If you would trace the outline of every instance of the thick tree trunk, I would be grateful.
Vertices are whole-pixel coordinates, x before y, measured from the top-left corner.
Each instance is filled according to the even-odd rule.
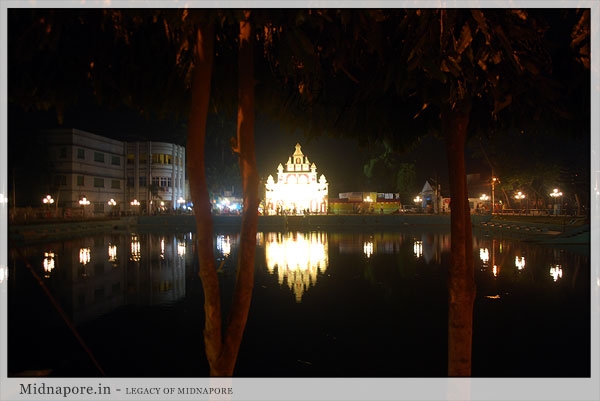
[[[243,187],[244,204],[240,240],[240,248],[235,289],[221,356],[218,365],[210,371],[212,375],[225,376],[232,376],[248,316],[252,295],[254,279],[254,266],[258,217],[258,175],[256,166],[254,136],[254,85],[252,37],[251,26],[248,20],[250,13],[246,12],[246,20],[240,22],[238,80],[238,113],[237,142],[235,150],[239,155],[240,168]]]
[[[213,228],[210,203],[205,174],[204,160],[206,125],[211,82],[211,78],[213,58],[213,44],[214,38],[212,26],[208,25],[200,27],[197,33],[197,43],[194,49],[195,64],[194,68],[187,145],[187,171],[189,176],[191,195],[194,207],[197,231],[197,236],[199,267],[199,275],[202,281],[204,292],[205,325],[204,334],[205,349],[212,375],[214,366],[218,365],[222,347],[221,326],[221,314],[219,284],[214,262],[213,245]]]
[[[445,111],[442,116],[443,129],[446,140],[447,155],[448,159],[451,202],[451,258],[448,279],[449,305],[448,322],[448,376],[471,376],[472,333],[473,319],[473,307],[475,296],[472,237],[472,230],[467,190],[464,150],[469,116],[468,111],[463,111],[459,109]]]

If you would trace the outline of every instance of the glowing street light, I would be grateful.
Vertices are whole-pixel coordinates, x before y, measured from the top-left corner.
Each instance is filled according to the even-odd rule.
[[[492,177],[491,180],[491,192],[492,198],[491,202],[492,214],[494,213],[494,208],[495,204],[494,199],[494,188],[496,183],[499,182],[499,181],[497,177]]]
[[[134,206],[139,206],[140,204],[140,202],[136,199],[135,199],[129,203],[131,204],[129,205]]]
[[[50,196],[52,195],[47,195],[46,197],[42,199],[42,202],[45,204],[50,204],[54,203],[54,199]]]
[[[111,198],[108,202],[108,205],[111,206],[116,206],[116,204],[117,204],[115,200]]]
[[[79,200],[79,204],[83,206],[91,204],[90,203],[90,201],[84,196],[83,195],[82,199]]]
[[[558,214],[558,210],[556,206],[556,201],[559,197],[563,196],[563,194],[558,188],[554,188],[552,193],[549,194],[550,196],[554,198],[554,210],[556,215]]]
[[[418,203],[422,201],[422,198],[421,197],[417,195],[414,199],[413,199],[415,203]]]
[[[480,200],[486,201],[489,200],[489,196],[485,195],[487,194],[483,194],[480,196]]]
[[[186,202],[184,198],[183,200],[183,197],[179,197],[177,200],[177,204],[178,203],[180,207]]]

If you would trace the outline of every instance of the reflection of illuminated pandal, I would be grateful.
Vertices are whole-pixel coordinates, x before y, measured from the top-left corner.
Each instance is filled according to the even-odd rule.
[[[550,270],[550,274],[555,282],[560,278],[562,278],[563,273],[562,266],[557,264],[558,265],[551,265]]]
[[[161,238],[161,244],[160,242],[161,249],[160,254],[160,258],[163,259],[165,258],[165,251],[164,238]]]
[[[522,257],[515,256],[515,265],[518,269],[519,271],[524,269],[525,265],[525,259],[526,258]]]
[[[135,235],[132,236],[131,249],[131,255],[130,260],[136,262],[140,261],[141,257],[141,246],[138,237]]]
[[[79,255],[79,261],[82,265],[86,266],[85,265],[90,262],[91,254],[90,248],[80,248]]]
[[[225,257],[229,256],[229,255],[231,251],[231,244],[230,237],[228,236],[222,235],[218,235],[217,237],[217,241],[216,246],[218,251],[220,251],[223,255]],[[257,233],[257,237],[258,239],[258,234],[263,234],[261,233]]]
[[[116,263],[117,259],[117,247],[118,246],[109,244],[108,249],[108,261],[111,263]]]
[[[499,269],[500,270],[498,266],[494,265],[492,271],[494,277],[497,277],[499,273]]]
[[[318,271],[322,274],[326,271],[328,260],[327,240],[324,233],[310,233],[306,234],[300,233],[295,234],[267,233],[265,253],[267,266],[269,273],[274,274],[274,269],[277,265],[278,280],[281,285],[285,278],[288,285],[295,295],[296,301],[300,303],[304,292],[311,286],[316,284]]]
[[[415,255],[417,259],[421,257],[423,253],[423,245],[422,241],[414,241],[413,250]]]
[[[45,252],[44,255],[45,257],[43,261],[43,264],[45,275],[43,276],[47,278],[50,277],[50,274],[55,267],[55,263],[54,258],[55,254],[51,251],[49,252]]]
[[[364,242],[363,249],[364,253],[368,259],[369,258],[373,253],[374,246],[372,241],[368,241],[370,242]]]

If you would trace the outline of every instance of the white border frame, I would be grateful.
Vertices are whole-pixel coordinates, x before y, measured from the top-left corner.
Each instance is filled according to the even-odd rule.
[[[7,9],[15,7],[26,8],[87,8],[105,7],[124,8],[142,7],[153,8],[175,8],[179,7],[202,8],[305,8],[312,7],[335,8],[457,7],[462,8],[591,8],[591,111],[591,142],[591,245],[591,283],[591,377],[578,379],[544,378],[503,379],[485,378],[440,378],[436,379],[374,378],[370,379],[340,378],[307,379],[187,378],[119,378],[7,378],[7,281],[0,281],[0,400],[63,400],[67,399],[104,400],[190,400],[194,399],[235,400],[507,400],[600,400],[600,388],[599,307],[600,275],[599,268],[600,250],[598,246],[600,198],[600,115],[599,45],[600,3],[591,0],[579,1],[468,1],[436,1],[430,0],[396,1],[374,0],[314,1],[294,0],[282,2],[277,0],[247,1],[240,0],[222,1],[104,0],[68,0],[30,1],[2,0],[0,7],[0,278],[8,272],[7,262],[7,203],[1,201],[7,194]],[[31,396],[19,395],[19,384],[40,383],[55,386],[110,386],[112,395],[56,396],[43,395]],[[164,391],[183,387],[233,387],[233,395],[165,395]],[[126,395],[126,387],[157,387],[161,395]]]

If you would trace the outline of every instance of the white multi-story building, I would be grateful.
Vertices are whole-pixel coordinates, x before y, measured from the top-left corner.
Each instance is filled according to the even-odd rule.
[[[140,209],[150,211],[159,208],[177,209],[185,199],[185,147],[174,144],[159,142],[136,142],[127,144],[127,176],[126,195],[129,202],[136,200],[140,203]]]
[[[165,210],[178,208],[186,201],[185,180],[185,148],[174,144],[159,142],[123,142],[75,129],[60,129],[48,131],[49,153],[54,171],[52,187],[56,190],[54,195],[57,206],[66,210],[74,208],[85,208],[87,214],[105,214],[118,211],[148,212],[158,209]],[[80,203],[84,198],[91,203],[83,205]]]

